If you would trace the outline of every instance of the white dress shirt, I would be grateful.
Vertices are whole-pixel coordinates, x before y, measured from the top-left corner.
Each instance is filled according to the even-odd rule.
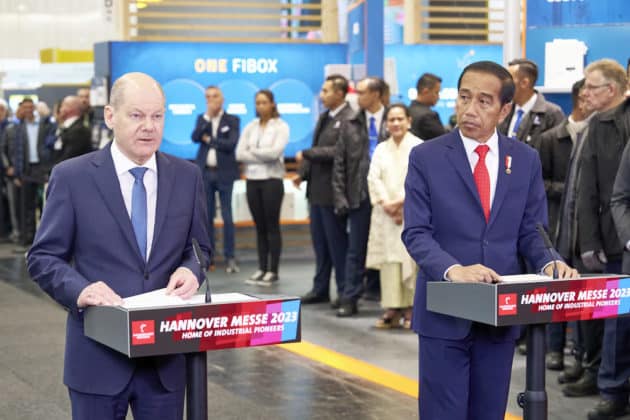
[[[146,190],[147,202],[147,245],[146,256],[147,262],[149,258],[153,240],[156,210],[157,196],[157,167],[155,154],[153,154],[150,159],[141,166],[148,168],[143,178],[143,182]],[[128,170],[139,166],[123,154],[117,145],[115,138],[111,147],[111,153],[115,169],[119,182],[123,198],[127,213],[131,221],[132,191],[135,178]]]
[[[206,112],[203,117],[207,121],[211,123],[212,135],[211,142],[216,139],[217,134],[221,119],[223,115],[223,109],[214,117],[210,117]],[[215,148],[210,148],[207,155],[206,162],[206,166],[213,168],[217,166],[217,156]]]
[[[485,163],[489,174],[490,182],[490,210],[492,209],[492,205],[495,194],[498,176],[499,164],[499,158],[498,135],[495,128],[494,134],[485,143],[489,148],[487,155],[486,153]],[[460,136],[462,139],[468,161],[469,161],[471,172],[474,172],[474,169],[479,159],[479,155],[475,151],[476,147],[483,143],[477,142],[479,141],[464,136],[460,130]],[[450,281],[447,276],[450,269],[456,266],[461,266],[461,264],[454,264],[446,269],[443,275],[444,280]]]
[[[485,163],[489,173],[490,181],[490,209],[492,209],[492,205],[495,194],[498,176],[499,164],[499,156],[498,135],[496,131],[485,144],[490,148],[486,156]],[[471,172],[474,172],[474,169],[479,159],[479,155],[475,151],[476,147],[485,143],[481,143],[473,139],[467,138],[460,133],[469,163],[471,168]]]
[[[373,114],[366,110],[363,112],[365,112],[366,120],[366,125],[369,135],[370,117],[374,117],[375,119],[375,124],[378,136],[379,135],[380,136],[381,127],[385,109],[382,105],[381,108]]]
[[[522,125],[523,120],[526,116],[533,108],[535,104],[538,94],[534,93],[527,102],[521,106],[514,104],[514,112],[511,119],[508,132],[508,136],[511,137],[516,136],[516,133],[513,134],[514,130],[514,127],[516,123],[517,115],[518,110],[523,109],[523,114],[521,120]]]

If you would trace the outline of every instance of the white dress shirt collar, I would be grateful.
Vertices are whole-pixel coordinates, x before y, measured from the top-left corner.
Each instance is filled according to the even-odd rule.
[[[365,112],[366,122],[366,126],[369,133],[370,118],[373,117],[375,118],[375,124],[377,132],[380,135],[381,128],[383,116],[384,116],[385,107],[381,106],[379,110],[374,113],[371,113],[367,110],[363,111]]]
[[[125,173],[129,172],[130,169],[140,166],[145,167],[157,174],[156,154],[153,154],[149,160],[142,165],[139,165],[134,162],[125,155],[124,155],[120,149],[117,145],[116,139],[113,140],[111,147],[111,153],[116,173],[119,176]]]
[[[340,113],[342,109],[346,106],[347,102],[343,102],[342,104],[337,107],[333,109],[329,110],[329,117],[333,118]]]
[[[460,130],[460,134],[466,152],[466,156],[470,165],[471,172],[474,172],[474,169],[479,159],[479,155],[475,151],[476,147],[482,144],[488,145],[489,149],[485,159],[486,167],[487,167],[490,179],[490,198],[491,210],[495,194],[498,177],[499,165],[499,152],[498,135],[495,128],[493,135],[484,143],[481,143],[476,140],[463,136]]]

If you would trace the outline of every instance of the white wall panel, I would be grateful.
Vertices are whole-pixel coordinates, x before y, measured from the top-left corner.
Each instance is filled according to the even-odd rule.
[[[0,59],[13,58],[39,59],[39,50],[47,48],[76,49],[91,49],[95,42],[120,39],[118,35],[119,31],[116,24],[117,9],[120,5],[121,0],[0,0]]]

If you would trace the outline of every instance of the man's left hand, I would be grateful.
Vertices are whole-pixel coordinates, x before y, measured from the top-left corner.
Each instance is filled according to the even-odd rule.
[[[578,278],[579,274],[577,270],[569,266],[565,263],[561,261],[556,261],[556,263],[558,274],[558,279]],[[549,276],[553,276],[554,263],[550,263],[544,270],[544,273]]]
[[[184,267],[180,267],[171,275],[167,287],[166,294],[180,297],[183,299],[188,299],[198,290],[199,286],[198,279],[190,269]]]

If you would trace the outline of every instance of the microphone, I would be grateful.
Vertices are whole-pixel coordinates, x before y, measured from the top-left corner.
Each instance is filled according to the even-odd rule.
[[[536,228],[538,232],[544,243],[544,244],[548,251],[550,256],[552,257],[553,267],[552,279],[557,279],[558,277],[557,263],[557,259],[554,252],[554,247],[546,231],[541,223],[537,223]]]
[[[212,302],[210,286],[210,280],[208,272],[206,268],[205,258],[202,256],[204,255],[196,238],[192,238],[193,253],[197,262],[200,266],[204,274],[206,287],[205,294],[205,302],[210,303]]]

